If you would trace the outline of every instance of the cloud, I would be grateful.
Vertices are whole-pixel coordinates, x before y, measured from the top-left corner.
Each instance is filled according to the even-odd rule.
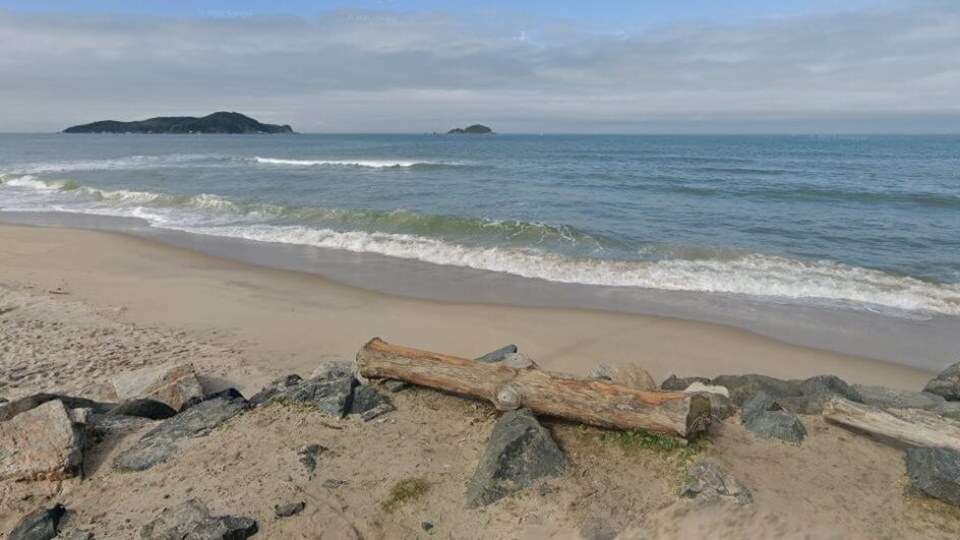
[[[906,118],[913,128],[960,116],[956,98],[960,91],[960,3],[930,0],[827,14],[758,19],[732,24],[684,24],[636,32],[600,33],[568,21],[533,21],[529,17],[494,14],[462,15],[341,10],[310,18],[287,16],[245,16],[182,18],[0,12],[0,130],[59,130],[67,124],[109,117],[127,119],[163,114],[200,113],[223,109],[240,110],[270,121],[290,123],[302,131],[434,131],[474,120],[492,123],[502,131],[629,131],[660,127],[759,122],[782,127],[794,122]]]

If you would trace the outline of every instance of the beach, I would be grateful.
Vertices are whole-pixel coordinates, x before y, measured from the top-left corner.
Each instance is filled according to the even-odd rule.
[[[55,482],[4,482],[0,491],[0,530],[9,530],[19,516],[53,497],[71,508],[71,525],[95,532],[97,538],[133,537],[148,517],[191,496],[205,501],[214,513],[253,516],[267,538],[381,538],[414,537],[606,538],[612,532],[626,538],[752,535],[763,537],[951,537],[959,521],[954,507],[910,493],[901,450],[830,425],[818,416],[802,416],[809,435],[801,446],[757,438],[733,420],[718,425],[705,442],[689,449],[635,448],[599,429],[543,418],[572,464],[566,474],[477,511],[463,508],[463,491],[498,415],[488,404],[415,387],[389,396],[396,410],[372,422],[332,418],[307,408],[278,404],[259,407],[192,441],[173,460],[139,473],[112,471],[110,461],[137,441],[137,432],[89,449],[82,478]],[[194,364],[207,393],[233,386],[249,397],[278,376],[293,373],[306,377],[324,360],[352,358],[371,337],[470,358],[514,342],[544,369],[585,376],[598,364],[637,363],[654,377],[758,373],[792,379],[831,373],[850,381],[918,391],[932,374],[905,366],[790,345],[734,328],[669,318],[582,310],[436,302],[392,296],[338,284],[315,275],[248,265],[120,233],[61,228],[2,225],[0,229],[0,355],[4,398],[13,399],[43,390],[112,401],[111,376],[147,366],[186,361]],[[754,503],[744,507],[728,501],[703,507],[675,496],[691,460],[705,458],[720,464],[752,489]],[[391,486],[414,477],[428,486],[420,499],[393,506]],[[315,475],[302,472],[296,449],[314,442],[326,449]],[[274,505],[305,500],[307,509],[292,518],[276,519]]]

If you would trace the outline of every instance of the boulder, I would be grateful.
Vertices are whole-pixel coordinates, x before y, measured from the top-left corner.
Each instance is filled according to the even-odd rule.
[[[83,430],[74,424],[64,404],[59,400],[47,402],[0,424],[0,481],[13,480],[59,480],[75,476],[81,473],[83,440]]]
[[[26,516],[16,525],[7,538],[10,540],[50,540],[58,536],[60,528],[60,524],[66,513],[66,509],[62,506],[58,504],[49,509],[41,509],[31,513]]]
[[[841,379],[832,375],[821,375],[802,380],[784,380],[756,374],[746,375],[722,375],[713,379],[711,383],[728,388],[733,403],[742,406],[761,391],[774,399],[785,409],[799,414],[822,414],[823,405],[833,397],[839,397],[860,403],[862,399],[857,391]]]
[[[783,410],[779,403],[764,392],[759,392],[743,406],[742,423],[746,429],[764,438],[775,438],[789,443],[799,444],[806,435],[806,430],[796,414]]]
[[[352,394],[355,381],[352,375],[339,375],[328,379],[312,378],[296,386],[288,388],[272,397],[270,401],[279,401],[289,403],[297,403],[310,406],[334,417],[341,418],[346,414]]]
[[[269,401],[276,396],[302,383],[303,379],[299,375],[291,374],[275,379],[250,398],[250,402],[255,406],[261,405]]]
[[[746,375],[722,375],[713,379],[709,384],[722,386],[728,389],[730,397],[738,406],[742,406],[759,392],[761,392],[778,399],[786,397],[797,397],[802,394],[799,381],[787,381],[757,374],[750,374]]]
[[[837,396],[855,402],[862,402],[862,397],[854,388],[838,377],[831,375],[820,375],[801,381],[799,387],[802,394],[798,397],[786,397],[781,400],[783,405],[787,409],[800,414],[822,414],[824,403]]]
[[[202,402],[171,418],[164,420],[157,426],[146,434],[134,445],[117,456],[113,463],[117,470],[132,471],[145,470],[168,459],[175,454],[186,439],[207,433],[224,422],[244,411],[249,403],[242,399],[229,399],[225,397],[219,397]]]
[[[157,422],[147,418],[132,416],[115,415],[105,414],[93,414],[87,425],[89,431],[101,439],[113,436],[128,434],[139,430],[147,426],[155,424]]]
[[[539,479],[561,474],[567,466],[567,459],[546,429],[541,426],[532,412],[527,409],[520,409],[504,413],[495,425],[479,464],[468,484],[466,495],[467,507],[485,506],[532,485]]]
[[[671,374],[668,378],[664,380],[660,387],[663,390],[681,391],[687,389],[692,383],[699,383],[707,385],[711,383],[710,378],[700,377],[687,377],[681,378]]]
[[[58,394],[44,393],[38,393],[0,405],[0,422],[7,421],[22,413],[29,411],[46,403],[52,401],[61,401],[67,409],[88,408],[94,412],[101,413],[108,412],[115,404],[103,403],[83,398]]]
[[[176,415],[178,412],[165,403],[156,400],[145,398],[126,400],[109,410],[106,415],[113,416],[117,416],[138,417],[153,420],[162,420]]]
[[[358,385],[353,389],[353,393],[347,410],[347,414],[356,415],[360,415],[364,421],[369,421],[381,415],[394,410],[394,407],[379,393],[369,386],[365,385]]]
[[[613,383],[644,391],[654,391],[658,389],[657,385],[651,375],[645,369],[635,364],[629,363],[611,366],[604,364],[599,365],[591,371],[591,377],[597,379],[609,381]]]
[[[150,398],[163,402],[175,410],[181,411],[204,399],[204,391],[192,364],[184,363],[182,364],[169,364],[144,368],[139,370],[114,376],[111,380],[118,398],[125,400],[137,398]]]
[[[140,531],[141,538],[145,540],[243,540],[255,534],[258,529],[257,522],[249,518],[226,516],[212,516],[204,503],[192,498],[176,508],[165,508],[157,518],[142,527]]]
[[[687,475],[687,480],[680,492],[681,497],[698,499],[702,501],[711,502],[717,500],[721,497],[734,497],[739,504],[747,504],[753,501],[751,492],[736,479],[724,471],[717,464],[707,461],[699,461],[689,468]]]
[[[518,347],[514,344],[510,344],[494,351],[488,353],[475,359],[475,361],[486,363],[496,363],[502,361],[506,355],[518,353]]]
[[[347,360],[333,359],[321,360],[317,367],[311,375],[310,379],[329,379],[353,376],[353,372],[354,366],[353,362]]]
[[[915,488],[928,495],[954,505],[960,506],[960,455],[957,451],[939,448],[923,448],[908,448],[905,457],[908,477]]]
[[[960,361],[949,366],[925,386],[924,391],[932,393],[953,401],[960,400]]]
[[[944,398],[936,394],[924,392],[905,391],[881,386],[853,385],[854,390],[860,395],[864,404],[883,409],[919,409],[932,410],[946,402]]]

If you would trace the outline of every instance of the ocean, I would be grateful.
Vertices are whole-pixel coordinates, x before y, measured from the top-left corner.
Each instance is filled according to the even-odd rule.
[[[392,293],[442,300],[496,302],[651,313],[727,323],[785,340],[935,369],[960,354],[960,136],[707,136],[503,135],[487,136],[365,135],[226,136],[212,135],[0,135],[0,209],[4,220],[96,226],[125,230],[256,263],[318,273],[343,282]]]

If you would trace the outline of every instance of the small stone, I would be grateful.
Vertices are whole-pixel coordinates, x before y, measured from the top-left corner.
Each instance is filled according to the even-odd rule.
[[[291,517],[292,516],[301,513],[305,507],[305,502],[297,502],[274,506],[275,516],[279,518]]]
[[[749,490],[736,479],[724,471],[714,463],[706,461],[701,461],[694,464],[688,471],[686,484],[681,488],[680,497],[695,498],[709,502],[722,497],[734,497],[740,505],[752,502],[752,496]]]
[[[960,400],[960,361],[949,366],[926,385],[923,391],[939,395],[947,400],[954,401]]]
[[[485,506],[534,484],[537,480],[547,477],[560,475],[567,467],[567,459],[546,429],[541,426],[532,412],[525,408],[504,413],[495,425],[477,468],[468,485],[465,504],[469,507]]]
[[[50,540],[56,537],[59,531],[60,524],[66,512],[65,508],[59,504],[49,509],[41,509],[33,512],[25,516],[14,528],[8,536],[8,540]]]
[[[57,400],[47,402],[0,424],[0,481],[61,480],[75,476],[81,472],[84,431],[74,423],[63,403]]]
[[[255,534],[258,530],[257,521],[248,518],[228,516],[211,516],[205,504],[195,499],[191,499],[177,507],[164,509],[157,518],[140,528],[140,536],[145,540],[164,540],[179,539],[202,540],[244,540]]]
[[[342,486],[347,484],[347,482],[342,480],[334,479],[327,479],[322,482],[322,487],[330,489],[336,489]]]
[[[192,364],[168,364],[141,369],[133,372],[121,374],[113,377],[111,381],[118,397],[123,400],[138,398],[151,398],[165,403],[175,410],[181,411],[204,399],[204,391]]]
[[[764,438],[775,438],[798,445],[806,436],[806,430],[796,414],[783,410],[779,403],[764,392],[759,392],[743,406],[742,423],[748,430]]]
[[[317,444],[311,444],[301,447],[297,452],[299,461],[307,470],[311,474],[315,472],[317,465],[317,459],[321,453],[325,452],[329,449],[321,445]]]
[[[475,359],[475,361],[486,363],[495,363],[500,362],[509,354],[514,354],[518,352],[518,348],[515,344],[510,344],[494,351],[488,353]]]
[[[434,528],[434,526],[432,522],[426,521],[421,522],[421,527],[423,530],[428,532]]]
[[[908,448],[905,457],[907,472],[913,486],[925,494],[960,507],[960,452],[952,450],[937,448]]]

